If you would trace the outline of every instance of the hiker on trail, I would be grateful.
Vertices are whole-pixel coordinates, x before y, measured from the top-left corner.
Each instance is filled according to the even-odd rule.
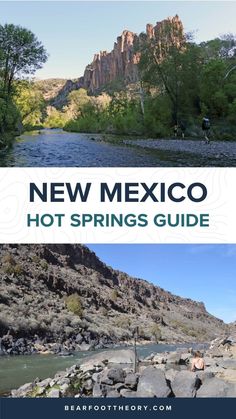
[[[175,123],[174,128],[174,135],[177,139],[178,133],[178,125],[179,124]]]
[[[181,135],[184,140],[185,136],[186,127],[183,121],[181,121],[180,124]]]
[[[194,354],[194,358],[192,360],[191,366],[191,370],[192,372],[201,371],[205,369],[205,362],[200,351],[196,351]]]
[[[204,117],[202,121],[202,128],[205,140],[206,140],[206,144],[209,144],[210,143],[209,134],[210,126],[210,122],[209,118],[205,117]]]

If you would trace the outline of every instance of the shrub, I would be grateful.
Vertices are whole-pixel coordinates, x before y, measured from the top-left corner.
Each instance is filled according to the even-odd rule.
[[[101,307],[100,310],[101,315],[103,316],[107,316],[108,312],[108,311],[105,307]]]
[[[112,301],[116,301],[119,295],[118,294],[117,290],[113,290],[111,294],[111,297]]]
[[[4,272],[9,275],[13,275],[12,274],[17,276],[23,274],[23,268],[18,264],[15,265],[15,266],[8,264],[7,263],[4,267]]]
[[[14,266],[16,263],[14,258],[12,254],[10,253],[8,253],[3,256],[1,262],[2,260],[2,264],[8,264],[12,266]]]
[[[41,260],[39,256],[37,255],[33,255],[32,257],[32,261],[37,264],[39,264]]]
[[[21,265],[16,263],[16,262],[13,256],[9,253],[8,253],[2,257],[3,270],[6,274],[11,275],[13,275],[12,274],[17,276],[23,274],[23,269]]]
[[[155,325],[151,326],[150,331],[156,342],[158,342],[161,338],[161,331],[158,325],[157,324],[153,324]]]
[[[67,297],[66,296],[65,302],[67,310],[71,311],[72,313],[81,317],[82,317],[83,311],[81,302],[80,297],[78,294],[74,293],[75,294],[72,294]]]
[[[129,328],[131,324],[131,320],[127,317],[125,316],[121,316],[117,319],[116,323],[117,327],[118,327],[122,328],[127,329]]]
[[[41,260],[40,264],[42,269],[45,271],[47,271],[49,266],[48,267],[48,262],[47,264],[46,260],[42,259],[44,260]]]

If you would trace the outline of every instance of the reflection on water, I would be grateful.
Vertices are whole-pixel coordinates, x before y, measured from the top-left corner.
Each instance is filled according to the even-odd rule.
[[[146,150],[136,147],[121,144],[121,140],[126,138],[119,137],[119,142],[115,136],[109,136],[110,142],[99,141],[93,140],[99,136],[90,134],[70,133],[57,129],[50,130],[46,129],[44,130],[25,134],[18,138],[13,145],[12,149],[5,152],[0,152],[0,167],[160,167],[183,166],[231,166],[236,165],[225,159],[216,160],[199,156],[166,151]]]
[[[92,355],[96,352],[102,352],[101,351],[83,352],[78,352],[71,356],[64,357],[56,355],[36,355],[14,356],[4,356],[0,357],[0,393],[2,393],[18,387],[28,382],[32,382],[37,377],[41,379],[54,376],[56,372],[64,370],[68,367],[81,362],[84,358]],[[190,344],[176,345],[152,344],[137,346],[138,355],[141,357],[146,357],[152,353],[169,351],[173,351],[182,347],[186,348],[191,347],[195,348],[198,347],[203,347],[203,345]]]

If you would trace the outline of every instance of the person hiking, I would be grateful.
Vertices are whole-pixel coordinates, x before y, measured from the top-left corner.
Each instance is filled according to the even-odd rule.
[[[185,136],[186,127],[183,121],[181,121],[180,124],[181,135],[184,140]]]
[[[204,117],[202,121],[202,128],[205,140],[206,140],[206,144],[209,144],[210,142],[209,136],[210,126],[210,122],[209,118],[205,117]]]
[[[177,138],[178,134],[178,125],[179,124],[175,123],[174,128],[174,137]]]
[[[191,370],[192,372],[201,371],[205,369],[205,362],[200,351],[196,351],[194,354],[194,358],[192,360],[191,366]]]

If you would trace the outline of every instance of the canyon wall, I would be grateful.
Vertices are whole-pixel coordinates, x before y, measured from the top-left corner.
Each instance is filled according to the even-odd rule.
[[[80,88],[85,88],[90,94],[95,94],[113,82],[120,80],[124,86],[125,85],[139,81],[138,72],[138,64],[140,57],[140,53],[135,46],[138,42],[142,34],[138,35],[128,30],[124,30],[121,35],[117,39],[111,52],[101,51],[95,54],[92,63],[86,66],[83,76],[74,81],[68,80],[55,98],[51,101],[51,105],[57,107],[61,107],[66,103],[66,99],[68,95],[72,90],[76,90]],[[178,41],[178,34],[183,32],[183,25],[179,17],[177,15],[156,23],[156,25],[146,24],[146,36],[151,39],[154,38],[159,45],[164,41],[166,36],[165,31],[167,25],[171,24],[171,35],[175,40],[176,44]]]
[[[95,55],[92,63],[86,67],[83,78],[83,86],[93,94],[104,86],[118,79],[122,79],[125,84],[136,82],[138,81],[138,70],[137,65],[140,58],[140,54],[134,47],[138,41],[140,36],[128,30],[124,30],[121,35],[117,39],[111,52],[103,51]],[[177,15],[176,17],[166,19],[160,22],[157,22],[155,26],[148,24],[146,26],[146,36],[150,38],[155,38],[156,42],[161,43],[165,34],[165,27],[170,22],[173,29],[173,36],[178,33],[183,31],[183,26],[181,21]]]

